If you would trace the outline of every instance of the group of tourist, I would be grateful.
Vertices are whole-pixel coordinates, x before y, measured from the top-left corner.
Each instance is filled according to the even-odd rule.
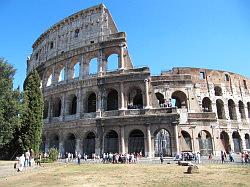
[[[242,164],[246,163],[245,164],[249,163],[250,159],[249,161],[249,156],[248,152],[244,152],[244,150],[241,154],[241,160]]]
[[[17,169],[17,171],[23,171],[24,169],[25,168],[33,166],[34,162],[35,164],[34,156],[35,158],[34,151],[32,149],[30,150],[28,150],[19,157],[17,158],[18,162],[14,164],[14,169]],[[41,154],[39,154],[36,160],[37,160],[37,165],[41,165]]]
[[[103,163],[117,163],[115,164],[120,163],[136,163],[138,157],[139,157],[143,156],[139,153],[138,154],[134,153],[129,154],[127,153],[123,154],[115,153],[116,154],[110,153],[103,153],[103,157],[102,159]]]

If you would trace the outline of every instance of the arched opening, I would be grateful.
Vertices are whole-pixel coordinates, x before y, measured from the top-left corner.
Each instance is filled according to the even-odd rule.
[[[231,120],[237,120],[236,110],[234,101],[231,99],[229,99],[228,102],[229,115]]]
[[[212,112],[212,106],[211,101],[208,97],[204,97],[202,101],[202,106],[203,112]]]
[[[165,129],[161,129],[159,130],[155,133],[154,146],[155,156],[160,156],[162,154],[164,156],[172,156],[171,141],[171,137],[169,132]]]
[[[139,109],[143,108],[143,101],[142,92],[140,88],[131,88],[128,94],[128,109]]]
[[[108,132],[105,137],[104,142],[104,152],[107,153],[117,153],[119,152],[118,139],[118,134],[113,130],[112,130]]]
[[[224,103],[221,99],[217,99],[216,102],[217,113],[218,119],[226,119],[225,114]]]
[[[178,108],[187,108],[187,97],[185,93],[181,91],[174,91],[176,92],[172,93],[171,99],[172,97],[172,106],[174,106]]]
[[[77,99],[76,95],[70,95],[68,101],[68,113],[69,115],[73,115],[76,114],[77,110]]]
[[[182,130],[181,132],[180,143],[180,147],[182,151],[192,151],[192,147],[191,138],[190,134],[186,131]]]
[[[165,106],[165,102],[164,95],[158,92],[156,93],[155,94],[157,99],[160,107],[166,107],[168,106]]]
[[[70,153],[75,155],[75,151],[76,139],[74,134],[70,133],[71,134],[67,134],[69,135],[67,136],[65,141],[64,144],[65,153]]]
[[[245,139],[246,149],[250,149],[250,139],[249,134],[245,134]]]
[[[144,135],[142,131],[137,129],[138,130],[135,130],[131,131],[129,135],[128,148],[128,152],[130,153],[134,153],[136,154],[141,152],[143,156],[145,156],[144,139]]]
[[[248,114],[248,118],[250,118],[250,102],[247,102]]]
[[[222,95],[222,90],[220,86],[215,86],[214,88],[215,94],[215,96],[222,96],[223,94]]]
[[[95,93],[91,93],[88,98],[88,103],[87,101],[88,106],[87,107],[87,111],[88,113],[95,112],[96,112],[96,94]]]
[[[97,75],[98,71],[98,59],[96,58],[94,58],[90,60],[89,65],[89,74],[90,76],[94,76]]]
[[[96,138],[94,133],[93,132],[89,132],[84,140],[84,148],[83,146],[84,153],[89,157],[87,158],[92,158],[92,154],[95,153],[95,138]]]
[[[211,135],[208,131],[202,130],[198,135],[199,144],[200,152],[202,156],[208,155],[213,153],[212,140]]]
[[[53,100],[52,111],[52,116],[55,117],[59,117],[61,114],[61,99],[58,97]]]
[[[114,110],[118,110],[118,92],[115,90],[113,89],[109,91],[107,97],[107,111]]]
[[[43,119],[49,118],[48,117],[48,106],[49,104],[47,100],[44,101],[43,115]]]
[[[58,82],[64,81],[65,79],[65,68],[62,68],[59,75],[58,80]]]
[[[231,151],[231,147],[229,141],[229,136],[227,132],[223,131],[220,133],[220,138],[223,146],[226,153],[229,153]]]
[[[59,139],[58,135],[53,135],[50,140],[50,144],[49,147],[52,148],[57,148],[55,149],[59,150]]]
[[[241,138],[238,132],[236,131],[234,131],[232,135],[234,146],[234,152],[236,153],[241,152],[242,148],[241,142]]]
[[[118,68],[118,55],[117,54],[113,54],[109,56],[107,60],[107,71],[116,71]]]
[[[239,110],[241,117],[241,119],[246,119],[245,108],[245,107],[242,101],[239,101]]]
[[[80,74],[80,62],[78,62],[74,65],[73,70],[73,77],[74,79],[79,78]]]
[[[52,82],[52,74],[50,74],[48,78],[46,83],[46,87],[51,86]]]

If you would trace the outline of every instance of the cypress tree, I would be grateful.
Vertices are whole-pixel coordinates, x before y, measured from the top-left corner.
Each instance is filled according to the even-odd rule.
[[[36,153],[39,151],[39,147],[41,142],[41,136],[43,124],[43,97],[40,86],[40,78],[38,72],[35,70],[26,77],[24,84],[24,93],[22,110],[21,121],[21,135],[24,149],[28,150],[29,149],[33,149]]]

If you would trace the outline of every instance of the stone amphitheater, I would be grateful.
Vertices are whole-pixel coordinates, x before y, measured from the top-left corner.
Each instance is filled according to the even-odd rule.
[[[42,139],[42,150],[46,152],[54,146],[63,155],[67,152],[91,155],[100,155],[107,152],[118,153],[141,153],[146,157],[156,157],[162,154],[166,156],[172,156],[183,151],[199,152],[203,155],[213,154],[218,156],[221,150],[228,152],[232,151],[236,153],[250,148],[249,136],[250,132],[250,79],[235,73],[224,71],[200,68],[178,67],[163,72],[158,76],[152,76],[148,67],[134,68],[130,57],[126,42],[126,34],[118,30],[109,10],[101,4],[76,13],[64,19],[52,26],[37,39],[32,46],[33,50],[31,57],[27,61],[27,74],[35,69],[39,72],[42,82],[42,89],[44,96],[44,123]],[[116,69],[110,69],[113,64]]]

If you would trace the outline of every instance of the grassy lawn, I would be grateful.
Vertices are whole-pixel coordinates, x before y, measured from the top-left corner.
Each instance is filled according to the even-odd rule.
[[[83,164],[79,166],[74,164],[61,164],[55,163],[53,164],[47,164],[40,168],[36,168],[27,172],[19,173],[17,175],[4,178],[0,178],[0,187],[13,186],[23,187],[40,186],[71,186],[69,187],[78,186],[193,186],[250,186],[250,166],[222,165],[204,165],[199,167],[199,173],[193,174],[184,174],[188,167],[178,166],[173,164],[169,165],[151,164],[146,165],[138,164],[129,164],[125,165],[121,164]]]

